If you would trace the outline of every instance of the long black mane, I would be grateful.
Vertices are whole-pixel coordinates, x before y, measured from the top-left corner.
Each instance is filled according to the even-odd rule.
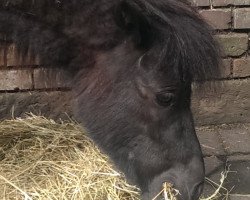
[[[170,67],[175,68],[178,73],[181,73],[184,79],[192,79],[205,80],[219,75],[219,53],[217,44],[213,39],[212,33],[209,26],[198,15],[197,10],[184,0],[119,0],[115,1],[109,0],[74,0],[70,1],[62,0],[5,0],[0,3],[0,30],[5,35],[7,40],[13,41],[17,46],[21,54],[24,56],[29,52],[40,58],[42,64],[58,66],[66,68],[70,71],[77,71],[84,67],[93,65],[96,51],[108,51],[123,42],[129,38],[133,40],[138,48],[142,48],[146,52],[153,48],[157,48],[161,51],[158,68],[163,71]]]

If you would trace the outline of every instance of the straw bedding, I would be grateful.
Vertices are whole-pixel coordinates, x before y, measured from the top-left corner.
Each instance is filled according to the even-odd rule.
[[[90,200],[139,200],[139,189],[127,183],[123,175],[114,168],[109,160],[94,144],[84,133],[81,127],[74,122],[66,122],[56,123],[55,121],[33,115],[29,115],[24,119],[7,120],[0,122],[0,199],[5,200],[19,199],[32,200]],[[166,199],[171,199],[171,195],[166,195],[166,190],[162,191]]]

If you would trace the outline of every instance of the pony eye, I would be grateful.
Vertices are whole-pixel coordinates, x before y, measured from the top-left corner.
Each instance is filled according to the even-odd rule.
[[[158,105],[166,107],[172,105],[174,99],[174,95],[173,93],[169,93],[165,92],[167,93],[162,93],[156,94],[156,101]]]

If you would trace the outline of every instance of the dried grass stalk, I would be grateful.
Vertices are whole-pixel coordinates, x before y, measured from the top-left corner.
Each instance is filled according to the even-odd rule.
[[[159,198],[157,197],[163,196],[164,198],[164,200],[177,200],[177,195],[180,194],[178,190],[173,188],[173,185],[170,183],[165,182],[164,184],[163,182],[163,189],[151,200],[156,200]]]

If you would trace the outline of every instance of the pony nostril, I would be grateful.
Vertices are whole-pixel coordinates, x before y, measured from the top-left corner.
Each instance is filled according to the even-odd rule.
[[[193,190],[191,194],[192,194],[192,200],[195,200],[199,198],[203,191],[204,183],[204,181],[197,183],[193,188]]]

